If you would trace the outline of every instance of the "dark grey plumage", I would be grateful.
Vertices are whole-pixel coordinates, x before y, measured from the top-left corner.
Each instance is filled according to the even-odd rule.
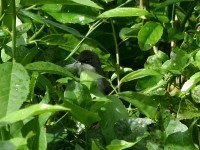
[[[78,61],[82,64],[86,64],[90,65],[95,68],[96,73],[101,74],[99,75],[104,76],[104,73],[101,67],[101,64],[100,59],[97,54],[89,50],[85,50],[81,52],[79,56]],[[99,90],[105,94],[107,94],[111,92],[111,86],[110,86],[108,81],[104,78],[100,78],[102,79],[97,79],[97,86]]]

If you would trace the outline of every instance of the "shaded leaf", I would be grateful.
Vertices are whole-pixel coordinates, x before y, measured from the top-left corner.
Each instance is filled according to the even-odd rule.
[[[120,98],[121,98],[127,101],[136,107],[141,111],[141,113],[145,114],[148,117],[154,119],[155,117],[158,105],[154,99],[153,98],[153,97],[148,96],[134,92],[122,92],[119,94]]]
[[[26,0],[22,0],[20,1],[22,5],[31,5],[38,4],[36,5],[43,4],[66,4],[70,5],[79,4],[83,5],[88,6],[99,9],[101,9],[103,8],[97,5],[97,4],[90,0],[80,0],[82,1],[76,0],[66,0],[68,1],[64,0],[55,0],[57,1],[53,0],[36,0],[32,1]]]
[[[192,130],[193,131],[191,127],[190,129],[189,129],[184,132],[177,132],[168,136],[165,142],[164,149],[165,150],[173,149],[174,150],[181,150],[179,149],[188,150],[195,150],[199,149],[194,145],[192,134]]]
[[[70,109],[70,111],[73,117],[77,120],[84,124],[84,125],[89,126],[94,123],[100,120],[100,119],[99,115],[95,112],[88,111],[88,110],[81,107],[77,105],[73,104],[67,100],[64,100],[64,106],[69,109]]]
[[[101,126],[102,132],[105,137],[107,142],[109,143],[111,140],[115,138],[114,125],[117,121],[123,118],[128,118],[128,113],[125,107],[121,101],[117,97],[113,96],[108,96],[107,98],[112,101],[108,103],[103,106],[99,112],[101,119],[99,122],[100,126]]]
[[[45,62],[41,61],[39,62],[34,62],[26,65],[26,69],[33,71],[36,71],[46,73],[56,74],[66,76],[73,78],[75,77],[69,72],[62,67],[52,63],[48,62]]]

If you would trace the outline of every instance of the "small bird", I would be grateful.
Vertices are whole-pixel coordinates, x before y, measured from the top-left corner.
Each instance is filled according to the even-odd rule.
[[[65,69],[70,70],[73,72],[73,69],[71,68],[75,67],[75,70],[78,71],[78,75],[80,76],[81,72],[86,69],[94,72],[104,77],[104,73],[101,67],[101,64],[100,59],[97,54],[89,50],[85,50],[81,52],[78,58],[78,61],[72,64],[66,66]],[[97,84],[97,88],[103,93],[107,95],[108,94],[111,92],[111,87],[108,81],[104,78],[100,78],[95,81]]]

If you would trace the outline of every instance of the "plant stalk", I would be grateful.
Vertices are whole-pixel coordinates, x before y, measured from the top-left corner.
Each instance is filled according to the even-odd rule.
[[[117,85],[118,89],[118,94],[120,91],[120,64],[119,53],[119,49],[118,45],[117,40],[115,29],[113,22],[112,18],[111,20],[110,18],[111,22],[112,30],[115,46],[116,54],[116,67],[117,81],[118,87]]]
[[[103,23],[103,20],[101,19],[99,20],[90,27],[90,28],[84,37],[84,38],[81,39],[81,40],[72,51],[64,60],[66,60],[70,58],[80,47],[86,38],[98,27]]]
[[[11,4],[12,8],[12,61],[15,62],[16,61],[15,57],[16,47],[16,13],[15,0],[12,0],[12,6]]]
[[[199,0],[195,0],[190,6],[188,11],[186,15],[185,16],[180,28],[180,31],[183,31],[185,27],[185,25],[187,21],[191,15],[194,9],[194,8]]]

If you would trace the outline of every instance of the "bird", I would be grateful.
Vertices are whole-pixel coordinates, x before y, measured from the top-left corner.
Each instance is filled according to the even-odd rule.
[[[103,94],[108,95],[111,91],[111,87],[109,83],[105,78],[105,76],[103,70],[101,66],[101,62],[99,56],[94,52],[90,50],[84,50],[79,54],[78,59],[75,63],[66,66],[65,69],[70,70],[73,72],[79,72],[77,73],[80,77],[81,72],[84,70],[89,70],[98,74],[102,76],[103,78],[96,79],[95,81],[97,84],[97,86],[98,90],[102,92]]]

